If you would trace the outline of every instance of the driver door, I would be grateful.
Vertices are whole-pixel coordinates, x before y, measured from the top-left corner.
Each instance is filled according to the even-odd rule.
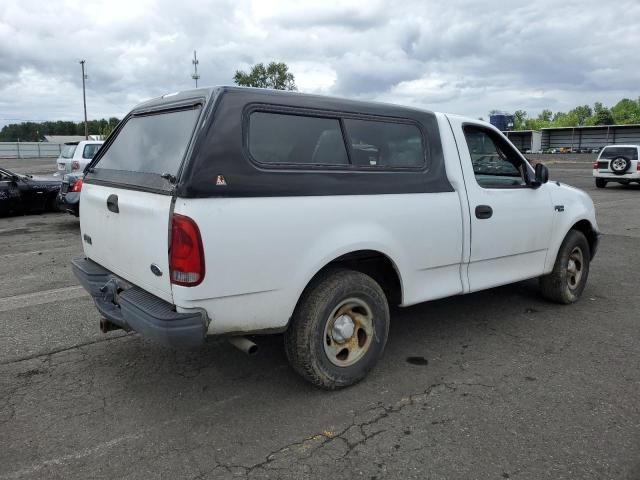
[[[471,292],[538,276],[543,273],[547,252],[552,230],[554,210],[547,183],[533,189],[529,184],[529,178],[533,179],[533,171],[525,160],[500,132],[481,124],[450,120],[457,143],[468,196],[471,224],[470,258],[467,271]]]

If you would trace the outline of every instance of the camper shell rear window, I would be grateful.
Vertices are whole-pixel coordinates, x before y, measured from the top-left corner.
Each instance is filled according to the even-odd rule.
[[[133,172],[144,173],[177,175],[191,138],[200,112],[200,108],[191,108],[187,109],[133,116],[127,120],[105,152],[94,166],[95,168]]]

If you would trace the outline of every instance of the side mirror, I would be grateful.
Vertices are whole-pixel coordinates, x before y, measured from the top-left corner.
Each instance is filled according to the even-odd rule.
[[[537,163],[535,167],[535,179],[532,183],[533,188],[537,188],[543,184],[547,183],[549,178],[549,172],[547,166],[541,163]]]

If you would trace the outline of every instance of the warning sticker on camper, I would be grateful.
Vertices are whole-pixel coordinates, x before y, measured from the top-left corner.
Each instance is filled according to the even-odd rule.
[[[226,186],[227,184],[227,183],[223,175],[217,175],[216,180],[216,186]]]

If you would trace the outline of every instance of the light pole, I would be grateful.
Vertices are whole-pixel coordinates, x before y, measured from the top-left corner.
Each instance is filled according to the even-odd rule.
[[[200,77],[197,70],[197,66],[199,63],[198,59],[197,61],[196,51],[194,49],[194,60],[193,58],[192,63],[194,66],[194,72],[192,75],[192,79],[196,80],[195,81],[195,86],[197,89],[198,85],[198,80]]]
[[[81,64],[82,74],[83,99],[84,111],[84,124],[85,136],[85,140],[88,140],[88,135],[87,114],[86,101],[85,84],[85,80],[87,77],[85,73],[84,67],[85,65],[85,61],[84,59],[79,62]]]

